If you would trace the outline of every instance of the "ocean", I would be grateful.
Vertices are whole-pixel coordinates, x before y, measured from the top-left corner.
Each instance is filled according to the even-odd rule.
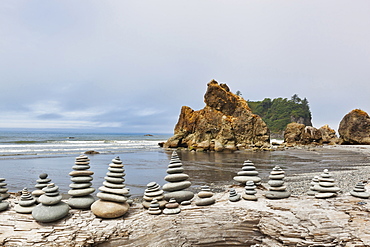
[[[101,186],[109,164],[114,157],[119,156],[125,167],[125,184],[130,190],[133,197],[141,197],[148,183],[154,181],[162,186],[167,182],[163,179],[167,175],[166,170],[173,150],[167,150],[160,147],[158,143],[166,141],[172,135],[168,134],[155,134],[151,135],[139,134],[105,133],[90,133],[39,131],[0,131],[0,177],[6,179],[7,187],[11,192],[16,192],[21,190],[25,187],[32,191],[40,173],[47,173],[54,183],[59,186],[61,193],[68,193],[70,181],[69,173],[72,169],[76,157],[87,151],[94,150],[100,154],[88,154],[90,161],[90,170],[94,172],[93,187],[97,189]],[[287,177],[302,173],[320,172],[325,168],[332,170],[351,169],[351,166],[367,163],[367,157],[349,151],[325,150],[302,150],[290,149],[285,151],[263,152],[250,152],[238,151],[233,153],[199,152],[191,152],[184,150],[177,151],[182,161],[185,172],[189,175],[192,183],[191,189],[195,191],[202,185],[208,185],[213,189],[226,187],[236,183],[232,179],[241,168],[244,160],[251,160],[255,165],[263,181],[267,182],[269,173],[275,165],[281,166],[286,172]]]

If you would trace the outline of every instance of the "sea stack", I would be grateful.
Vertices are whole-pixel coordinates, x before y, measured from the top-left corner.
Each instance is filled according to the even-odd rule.
[[[231,188],[229,191],[229,201],[234,202],[239,201],[241,197],[240,194],[238,194],[234,188]]]
[[[143,207],[145,208],[149,208],[152,201],[152,200],[156,199],[158,203],[160,208],[164,208],[167,203],[168,202],[164,200],[164,192],[161,188],[159,184],[155,182],[151,182],[147,184],[147,189],[145,190],[143,198],[144,200],[142,203]]]
[[[24,188],[21,193],[20,199],[15,206],[14,209],[17,213],[29,214],[33,212],[31,211],[37,206],[36,201],[36,200],[31,194],[28,190],[27,188]]]
[[[189,177],[187,174],[183,173],[184,169],[182,168],[182,164],[180,159],[174,150],[171,157],[170,163],[166,172],[169,174],[164,178],[168,183],[163,186],[163,190],[167,192],[164,196],[165,201],[169,201],[172,197],[179,203],[190,200],[194,197],[194,193],[190,191],[184,190],[191,186],[191,181],[186,181]]]
[[[338,194],[336,193],[340,191],[340,188],[335,186],[334,179],[327,169],[325,169],[319,178],[319,182],[318,184],[314,186],[314,190],[318,191],[318,192],[315,196],[315,197],[320,199],[324,199],[336,196]]]
[[[258,171],[256,171],[256,167],[254,165],[250,160],[246,160],[243,165],[242,170],[243,171],[239,171],[235,177],[233,179],[243,185],[245,185],[247,181],[252,181],[256,184],[258,184],[261,182],[261,178],[258,175]]]
[[[92,186],[91,182],[93,179],[92,174],[93,176],[94,172],[87,170],[90,168],[89,161],[90,161],[86,155],[81,155],[75,159],[75,165],[71,168],[75,171],[70,172],[69,174],[71,177],[72,184],[68,186],[72,189],[67,192],[71,196],[67,202],[70,207],[80,209],[89,209],[91,205],[95,200],[91,194],[96,190],[90,186]]]
[[[175,198],[171,198],[169,202],[166,204],[166,208],[163,211],[164,214],[177,214],[181,212],[181,208],[179,208],[179,204],[176,202]]]
[[[128,210],[130,206],[127,202],[127,197],[126,197],[129,193],[124,184],[125,179],[124,178],[124,167],[119,157],[115,157],[109,165],[107,176],[104,179],[103,186],[99,187],[100,192],[96,194],[99,199],[92,204],[91,207],[92,212],[97,216],[103,218],[115,218],[123,216]]]
[[[257,193],[256,188],[256,187],[253,181],[247,181],[245,188],[245,190],[243,194],[242,193],[242,198],[246,200],[255,201],[258,199],[255,194]]]
[[[368,199],[370,197],[370,193],[366,192],[365,185],[363,182],[358,182],[355,186],[353,190],[351,191],[350,192],[351,195],[355,197],[366,199]]]
[[[201,186],[201,191],[197,194],[198,198],[198,199],[195,200],[195,204],[198,206],[205,206],[210,205],[215,203],[214,193],[210,190],[209,186],[205,185],[206,186]]]
[[[34,187],[37,189],[32,192],[32,194],[33,196],[37,198],[44,194],[43,188],[44,188],[50,183],[51,179],[49,178],[47,173],[43,173],[39,175],[39,179],[37,180],[36,181],[37,184]]]
[[[308,196],[314,196],[319,192],[315,190],[314,187],[319,184],[319,176],[314,176],[314,177],[311,182],[310,184],[311,186],[310,185],[310,189],[307,193]]]
[[[43,190],[45,193],[38,198],[38,200],[41,204],[37,205],[32,211],[32,215],[35,220],[40,222],[44,222],[44,223],[56,221],[65,217],[68,213],[70,208],[69,205],[61,201],[63,196],[59,194],[59,187],[53,183],[49,183]]]
[[[5,199],[9,197],[10,196],[8,192],[8,191],[7,187],[6,189],[7,183],[5,183],[5,178],[0,178],[0,199]]]
[[[286,186],[284,185],[284,181],[285,173],[279,166],[275,166],[271,172],[270,173],[268,184],[270,185],[269,189],[270,190],[265,193],[265,197],[269,199],[279,199],[288,198],[291,194],[291,192],[286,190]]]

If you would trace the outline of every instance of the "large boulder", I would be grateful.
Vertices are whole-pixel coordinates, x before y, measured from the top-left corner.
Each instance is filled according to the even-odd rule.
[[[367,145],[370,144],[370,118],[368,114],[364,111],[359,109],[355,109],[350,112],[344,116],[340,123],[338,130],[342,144],[363,144]]]
[[[204,96],[204,101],[206,105],[203,109],[196,111],[187,106],[183,106],[177,123],[174,130],[174,136],[169,139],[163,146],[172,148],[181,147],[186,147],[191,149],[210,150],[220,151],[227,150],[235,150],[242,147],[249,146],[253,146],[262,147],[268,145],[270,140],[269,133],[267,126],[261,117],[252,113],[246,101],[241,97],[231,93],[229,87],[225,84],[218,84],[214,79],[207,84],[207,90]]]
[[[310,126],[306,126],[303,124],[293,122],[287,125],[284,135],[284,142],[289,145],[296,145],[319,144],[334,144],[338,142],[338,139],[336,135],[335,130],[331,129],[327,124],[318,129],[314,127]]]

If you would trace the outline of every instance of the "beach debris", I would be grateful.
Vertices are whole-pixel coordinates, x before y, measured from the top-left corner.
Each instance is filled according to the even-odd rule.
[[[366,192],[365,185],[364,183],[360,181],[360,182],[357,183],[352,191],[350,191],[350,193],[352,196],[366,199],[370,197],[370,193]]]
[[[35,220],[41,222],[53,222],[63,218],[68,214],[70,208],[68,204],[62,201],[62,196],[59,192],[59,187],[53,183],[49,183],[43,190],[45,193],[38,198],[38,200],[41,203],[35,207],[32,211],[32,215]]]
[[[14,210],[18,213],[28,214],[32,213],[32,210],[37,206],[36,201],[36,199],[32,196],[27,187],[25,187],[21,192],[20,200],[18,201],[14,207]]]
[[[197,195],[198,198],[195,200],[195,204],[198,206],[207,206],[215,203],[214,193],[210,190],[209,186],[205,185],[203,185],[202,187],[201,185],[201,190]]]
[[[234,188],[231,188],[229,191],[229,201],[234,202],[239,201],[241,198],[240,194],[238,194]]]
[[[5,181],[5,178],[0,178],[0,199],[5,199],[9,197],[10,196],[8,192],[8,189],[6,188],[7,184]]]
[[[91,205],[95,200],[91,193],[95,192],[95,188],[91,188],[92,184],[93,177],[92,176],[95,172],[87,170],[90,168],[89,161],[90,161],[88,157],[84,155],[79,155],[81,156],[75,158],[75,164],[72,168],[74,171],[69,172],[70,180],[73,182],[69,186],[71,189],[67,192],[71,196],[67,202],[70,207],[80,209],[89,209]]]
[[[100,154],[100,152],[92,150],[88,150],[90,151],[85,151],[84,154]]]
[[[269,178],[268,185],[269,183],[269,189],[270,190],[265,193],[265,197],[269,199],[279,199],[288,198],[291,194],[291,192],[286,190],[286,186],[284,184],[285,173],[277,164],[272,170],[270,173]]]
[[[164,194],[163,196],[164,191],[163,191],[158,183],[154,182],[151,182],[147,184],[147,189],[145,190],[143,198],[144,200],[142,203],[143,207],[145,208],[149,208],[151,203],[153,199],[156,199],[158,203],[160,208],[164,208],[165,206],[168,202],[164,200]]]
[[[167,204],[165,205],[165,209],[163,211],[164,214],[168,215],[173,214],[177,214],[181,212],[181,208],[179,206],[179,202],[178,204],[174,198],[171,198]]]
[[[175,150],[171,156],[170,163],[166,172],[169,174],[164,179],[168,182],[163,186],[163,190],[167,192],[164,196],[165,201],[169,201],[173,197],[179,204],[183,201],[190,201],[194,196],[194,192],[185,190],[191,186],[191,181],[186,181],[189,177],[187,174],[183,173],[184,169],[182,168],[182,164],[180,159]]]
[[[257,197],[255,194],[257,193],[256,188],[256,187],[253,181],[247,181],[246,184],[245,189],[242,195],[242,198],[246,200],[253,201],[257,201],[258,198]]]
[[[92,212],[97,216],[103,218],[116,218],[122,216],[129,210],[130,206],[127,202],[127,196],[129,195],[129,191],[125,188],[124,179],[125,174],[124,166],[121,161],[119,157],[115,157],[109,165],[107,175],[104,179],[103,186],[99,187],[100,192],[96,194],[99,199],[92,204],[91,207]]]
[[[319,183],[315,185],[313,189],[319,192],[315,196],[316,198],[323,199],[329,198],[337,195],[337,191],[338,193],[340,190],[340,188],[335,186],[334,179],[330,173],[329,173],[328,169],[324,169],[323,173],[320,175],[319,179]]]
[[[242,171],[239,171],[235,177],[233,179],[243,185],[245,185],[247,181],[253,181],[255,184],[259,184],[261,180],[261,179],[258,175],[258,171],[256,171],[256,167],[254,165],[250,160],[246,160],[243,164]]]
[[[49,179],[47,173],[43,173],[39,175],[39,179],[36,180],[36,184],[37,183],[34,187],[37,189],[32,192],[32,194],[33,196],[37,198],[36,199],[45,193],[43,190],[51,181],[50,177]]]
[[[310,185],[311,185],[309,191],[307,193],[308,196],[314,196],[319,192],[315,190],[315,186],[319,184],[319,176],[314,176],[314,177],[311,182]]]

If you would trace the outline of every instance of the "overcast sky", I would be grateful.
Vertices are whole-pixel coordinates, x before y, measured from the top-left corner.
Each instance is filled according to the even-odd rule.
[[[186,105],[197,111],[204,107],[203,97],[206,90],[206,84],[212,79],[228,84],[232,92],[240,91],[245,99],[254,100],[279,97],[288,98],[295,94],[308,99],[315,128],[327,124],[336,130],[343,116],[353,109],[360,108],[370,114],[370,0],[345,1],[339,0],[282,1],[246,0],[234,1],[206,0],[166,1],[156,0],[144,1],[42,0],[0,0],[0,128],[71,128],[97,131],[108,128],[116,132],[172,133],[180,112],[181,106]]]

